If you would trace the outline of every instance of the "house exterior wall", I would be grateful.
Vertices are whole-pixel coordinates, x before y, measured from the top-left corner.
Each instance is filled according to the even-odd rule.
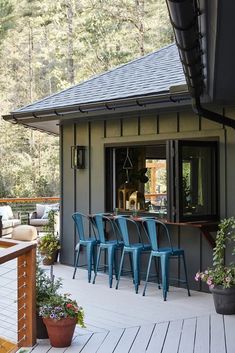
[[[219,183],[220,187],[219,200],[221,218],[235,215],[235,170],[234,166],[235,154],[235,131],[197,116],[190,110],[179,112],[162,114],[147,113],[141,116],[102,121],[86,122],[62,126],[61,131],[62,181],[62,194],[63,204],[61,228],[62,240],[62,249],[61,260],[63,264],[73,265],[74,259],[75,229],[71,215],[77,211],[88,213],[103,212],[105,203],[105,181],[104,158],[105,146],[111,146],[115,144],[119,144],[161,141],[172,139],[194,139],[199,138],[207,140],[217,138],[219,142]],[[194,280],[194,274],[199,268],[203,269],[212,263],[212,248],[198,230],[187,227],[181,227],[171,226],[171,231],[173,235],[173,245],[179,245],[185,249],[191,289],[199,289],[198,285]],[[76,144],[87,146],[86,157],[86,168],[82,170],[72,170],[71,165],[71,146]],[[178,263],[172,267],[173,275],[177,277],[179,273]],[[234,116],[235,109],[223,110],[229,116]],[[143,266],[147,266],[145,260]],[[228,261],[231,256],[227,255]]]

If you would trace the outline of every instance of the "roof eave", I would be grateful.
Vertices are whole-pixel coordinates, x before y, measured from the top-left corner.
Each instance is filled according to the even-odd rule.
[[[11,121],[13,123],[18,123],[28,121],[34,121],[38,119],[41,121],[57,120],[63,118],[68,118],[73,115],[79,116],[90,115],[88,116],[103,115],[110,115],[111,112],[115,113],[128,111],[131,110],[138,110],[147,108],[151,108],[151,106],[158,104],[162,105],[172,103],[178,103],[181,101],[190,99],[189,93],[185,90],[181,92],[173,92],[165,91],[157,94],[145,95],[128,98],[91,103],[82,104],[64,107],[57,107],[50,109],[23,112],[21,111],[12,112],[7,115],[3,115],[3,119],[7,121]]]

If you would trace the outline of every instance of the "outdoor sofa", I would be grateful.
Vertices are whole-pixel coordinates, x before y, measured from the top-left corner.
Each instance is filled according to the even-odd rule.
[[[10,237],[14,228],[21,224],[20,213],[14,214],[12,210],[11,206],[7,205],[5,206],[0,206],[0,237],[7,236],[5,237]]]

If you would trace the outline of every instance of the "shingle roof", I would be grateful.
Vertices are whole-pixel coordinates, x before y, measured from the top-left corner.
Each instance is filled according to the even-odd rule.
[[[162,93],[169,91],[170,86],[185,83],[185,79],[177,48],[174,43],[157,51],[101,74],[91,78],[88,80],[26,106],[14,111],[19,113],[40,111],[50,109],[62,108],[75,105],[92,103],[105,102],[112,100],[116,100],[133,97],[139,97],[151,94]]]

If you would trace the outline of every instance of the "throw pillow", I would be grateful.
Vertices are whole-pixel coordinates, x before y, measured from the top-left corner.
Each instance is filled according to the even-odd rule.
[[[36,204],[37,219],[38,218],[42,218],[42,217],[44,213],[45,208],[45,204]]]
[[[49,212],[53,209],[48,205],[46,205],[44,211],[44,215],[43,213],[42,219],[47,219],[48,217]]]
[[[53,205],[45,205],[44,212],[42,218],[43,219],[48,218],[48,213],[51,211],[59,211],[59,204],[57,203]]]
[[[6,207],[8,215],[8,219],[13,219],[14,217],[11,206],[7,205]]]

